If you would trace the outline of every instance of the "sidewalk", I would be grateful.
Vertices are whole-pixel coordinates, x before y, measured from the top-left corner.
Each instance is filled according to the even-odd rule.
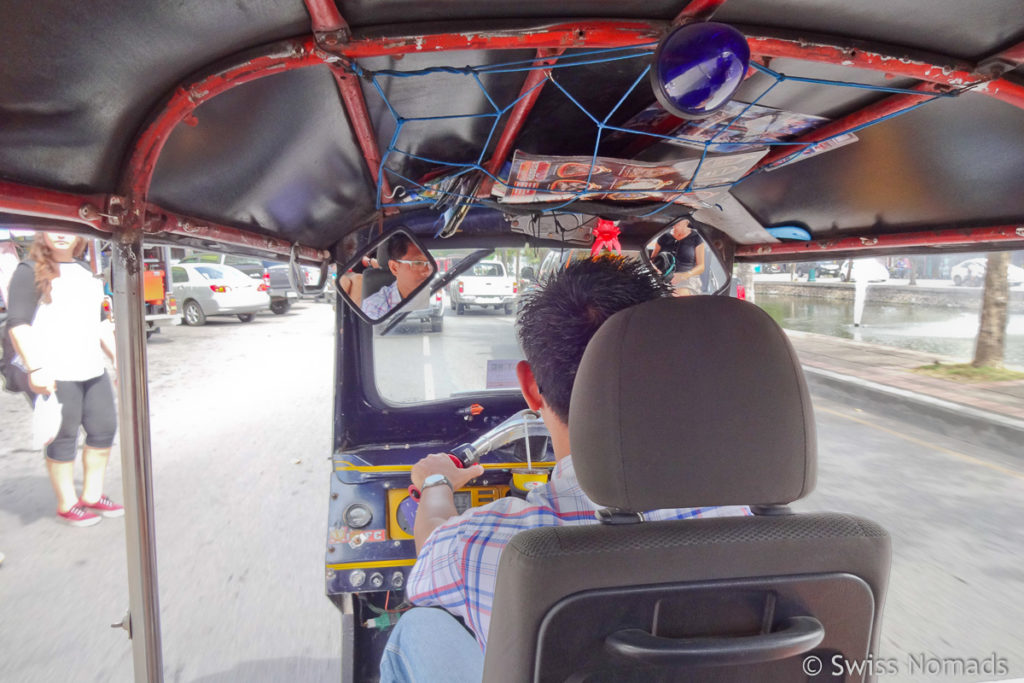
[[[803,366],[812,390],[823,389],[869,400],[873,405],[913,412],[915,416],[929,418],[941,432],[949,434],[970,430],[992,438],[1024,457],[1024,381],[977,383],[963,383],[910,372],[912,368],[930,364],[937,360],[935,354],[882,346],[811,333],[786,330]]]

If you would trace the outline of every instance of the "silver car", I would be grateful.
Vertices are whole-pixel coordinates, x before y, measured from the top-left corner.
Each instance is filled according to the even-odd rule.
[[[190,264],[180,263],[171,267],[173,297],[177,299],[184,323],[191,326],[204,325],[207,317],[217,315],[235,315],[243,322],[252,322],[257,311],[269,310],[270,302],[267,284],[260,280],[253,279],[234,267],[216,264]]]

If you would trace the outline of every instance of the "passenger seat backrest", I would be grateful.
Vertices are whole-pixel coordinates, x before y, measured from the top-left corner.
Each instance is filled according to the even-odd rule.
[[[387,242],[383,242],[377,249],[377,260],[380,268],[367,268],[363,271],[362,286],[362,300],[375,293],[384,287],[391,284],[395,279],[388,266],[389,260],[387,252]]]
[[[891,551],[887,532],[869,520],[837,513],[793,514],[785,506],[812,490],[817,466],[813,414],[799,363],[784,333],[763,311],[748,303],[722,297],[687,297],[651,301],[618,313],[607,320],[588,345],[574,383],[569,422],[573,465],[581,487],[594,502],[614,509],[603,524],[539,528],[517,534],[501,555],[485,660],[485,681],[746,681],[863,680],[857,676],[831,677],[835,657],[858,662],[876,653]],[[745,504],[767,514],[645,522],[639,512],[654,509]],[[803,661],[812,654],[823,663],[821,676],[806,676]]]

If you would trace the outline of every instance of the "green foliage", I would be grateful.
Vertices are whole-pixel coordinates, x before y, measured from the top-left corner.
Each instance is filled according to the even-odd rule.
[[[1024,380],[1024,373],[997,367],[986,366],[976,367],[970,364],[944,364],[936,363],[912,369],[918,373],[966,383],[1007,381]]]

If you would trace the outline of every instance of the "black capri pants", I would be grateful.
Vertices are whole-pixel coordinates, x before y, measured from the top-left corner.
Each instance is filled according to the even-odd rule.
[[[85,381],[56,381],[56,396],[62,407],[62,422],[56,438],[45,450],[46,458],[60,462],[73,462],[76,455],[79,426],[85,429],[86,435],[85,446],[102,449],[111,447],[116,431],[116,414],[112,386],[108,376],[106,372],[99,376]]]

